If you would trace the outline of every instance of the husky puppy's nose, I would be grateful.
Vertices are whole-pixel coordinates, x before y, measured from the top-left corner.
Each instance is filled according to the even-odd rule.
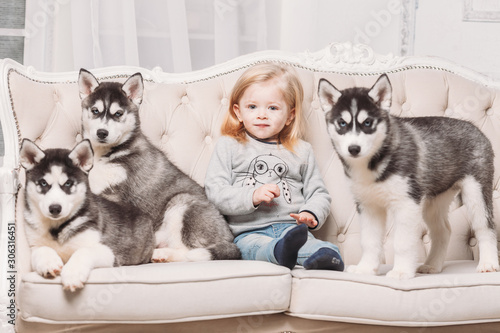
[[[348,147],[348,149],[349,153],[353,156],[357,156],[360,152],[361,151],[361,147],[358,145],[352,145]]]
[[[53,204],[49,206],[49,211],[51,215],[56,216],[60,214],[62,210],[62,209],[61,205],[57,204]]]
[[[107,130],[103,129],[98,129],[96,133],[98,138],[101,140],[102,140],[106,139],[109,133]]]

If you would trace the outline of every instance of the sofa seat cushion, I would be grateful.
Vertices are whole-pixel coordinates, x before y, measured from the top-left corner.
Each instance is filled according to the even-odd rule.
[[[74,293],[64,291],[60,282],[60,277],[53,279],[44,279],[33,271],[22,278],[18,300],[20,311],[19,316],[24,320],[30,322],[55,323],[162,323],[212,319],[259,314],[264,314],[284,312],[289,307],[292,276],[289,269],[266,262],[242,261],[215,261],[191,263],[171,263],[96,269],[92,271],[88,281],[84,288]]]
[[[475,273],[477,262],[466,260],[446,262],[443,272],[439,274],[427,275],[418,274],[415,278],[407,280],[394,280],[384,276],[392,267],[386,264],[378,271],[381,275],[371,276],[329,271],[310,271],[295,268],[292,272],[293,277],[291,305],[288,314],[303,318],[369,324],[400,326],[438,326],[500,321],[500,273]]]

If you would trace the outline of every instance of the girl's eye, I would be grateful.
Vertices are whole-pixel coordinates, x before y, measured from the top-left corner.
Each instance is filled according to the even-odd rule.
[[[256,105],[249,105],[248,108],[251,109],[256,109]]]
[[[269,109],[275,111],[273,110],[278,110],[278,107],[274,106],[270,106]]]
[[[96,115],[99,114],[99,110],[95,107],[92,107],[91,110],[92,114]]]

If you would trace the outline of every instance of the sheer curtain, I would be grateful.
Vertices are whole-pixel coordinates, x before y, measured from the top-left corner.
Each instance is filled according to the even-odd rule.
[[[416,0],[208,0],[26,0],[26,30],[24,63],[43,71],[65,71],[116,65],[134,65],[151,69],[158,66],[167,72],[183,72],[205,68],[247,53],[270,49],[277,49],[295,52],[320,50],[331,42],[350,42],[367,44],[380,54],[400,54],[411,46],[412,40],[406,32],[411,31],[409,23],[416,7]]]
[[[25,57],[24,63],[43,71],[65,71],[116,65],[132,65],[151,68],[158,66],[168,72],[183,72],[199,69],[228,60],[242,54],[273,48],[279,48],[279,40],[281,0],[109,0],[27,0]]]

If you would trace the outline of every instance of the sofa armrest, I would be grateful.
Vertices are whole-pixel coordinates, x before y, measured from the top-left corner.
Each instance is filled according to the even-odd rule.
[[[0,312],[2,319],[2,324],[8,325],[1,328],[2,332],[9,332],[9,329],[14,327],[13,324],[16,317],[16,313],[15,296],[18,284],[17,277],[16,235],[15,210],[16,194],[18,190],[18,175],[17,170],[13,169],[0,167],[0,263],[0,267],[4,267],[0,274],[0,302],[2,305]]]
[[[17,169],[14,169],[6,167],[0,167],[0,194],[16,194],[20,186],[19,181],[18,173]]]
[[[20,183],[19,178],[18,152],[19,146],[19,139],[17,123],[12,110],[11,101],[9,97],[9,89],[2,88],[0,91],[0,125],[2,129],[4,144],[4,154],[1,159],[0,168],[0,267],[4,268],[0,272],[0,302],[1,306],[0,313],[0,331],[5,332],[14,332],[14,322],[16,318],[16,292],[19,286],[18,261],[18,243],[17,236],[19,231],[16,224],[16,201]],[[7,73],[15,62],[9,59],[2,59],[0,62],[0,86],[8,88],[8,77]]]

